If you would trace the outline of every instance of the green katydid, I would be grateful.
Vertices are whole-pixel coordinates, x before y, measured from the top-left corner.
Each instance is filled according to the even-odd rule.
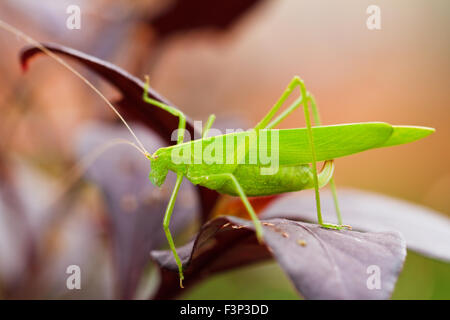
[[[180,287],[184,278],[181,262],[176,250],[169,228],[170,219],[182,180],[185,177],[193,183],[215,190],[221,193],[239,196],[255,225],[256,234],[259,241],[263,241],[263,232],[261,224],[247,197],[296,191],[311,188],[315,188],[315,194],[318,222],[322,227],[337,229],[344,227],[340,214],[333,177],[334,167],[333,159],[375,148],[399,145],[420,139],[434,132],[433,128],[406,126],[393,126],[381,122],[346,124],[342,125],[320,126],[319,114],[313,96],[308,93],[302,80],[295,76],[280,98],[261,121],[254,128],[256,138],[266,134],[278,136],[276,143],[256,139],[256,149],[265,149],[270,152],[276,150],[279,168],[271,174],[262,174],[267,164],[258,159],[253,163],[240,162],[241,158],[250,158],[255,151],[245,139],[232,152],[232,162],[213,163],[198,162],[195,154],[190,156],[192,161],[188,163],[178,161],[176,154],[191,149],[198,149],[202,152],[210,146],[223,138],[232,138],[233,142],[240,137],[245,137],[246,132],[236,133],[208,138],[207,135],[215,119],[214,115],[210,116],[204,128],[202,138],[188,142],[184,142],[186,120],[184,115],[180,110],[148,97],[149,84],[147,79],[143,97],[144,101],[163,109],[179,118],[179,122],[176,145],[159,149],[152,154],[149,153],[117,110],[99,90],[63,60],[32,38],[26,35],[19,30],[0,20],[0,27],[12,33],[38,48],[77,76],[99,95],[116,114],[125,125],[137,142],[137,145],[128,141],[119,142],[130,144],[146,156],[150,161],[151,166],[150,179],[157,187],[163,183],[169,170],[177,174],[176,183],[166,210],[163,224],[165,233],[179,269]],[[333,193],[338,221],[337,225],[323,222],[321,213],[319,188],[324,186],[329,182]],[[293,112],[302,105],[307,128],[278,130],[274,128]],[[297,87],[301,95],[283,112],[275,117],[278,111]],[[325,161],[323,169],[318,173],[317,161]],[[312,110],[315,126],[311,125],[309,104]]]
[[[202,138],[184,143],[184,136],[186,120],[184,114],[179,110],[151,98],[147,94],[149,82],[147,77],[143,100],[180,118],[176,145],[158,149],[155,153],[147,155],[151,164],[150,180],[157,186],[162,185],[169,170],[175,172],[178,177],[166,210],[163,225],[165,233],[179,269],[180,284],[182,287],[183,274],[182,265],[174,244],[169,228],[170,219],[182,180],[186,178],[196,185],[200,185],[217,191],[224,194],[239,196],[254,223],[258,241],[263,241],[263,232],[261,224],[247,197],[281,193],[311,188],[315,188],[315,193],[318,223],[325,228],[341,229],[343,227],[337,199],[335,185],[332,177],[334,169],[333,159],[370,149],[396,145],[415,141],[434,132],[433,128],[406,126],[392,126],[386,123],[375,122],[325,126],[320,126],[320,120],[314,97],[307,92],[303,81],[297,75],[290,83],[280,98],[261,121],[254,128],[256,138],[265,133],[279,136],[275,144],[259,139],[254,140],[257,148],[252,149],[247,140],[241,140],[241,144],[226,151],[231,150],[233,161],[217,161],[213,163],[207,163],[196,158],[188,151],[199,150],[201,155],[211,145],[224,140],[229,142],[244,136],[247,132],[240,132],[206,138],[215,118],[214,114],[210,116],[203,131]],[[321,213],[319,188],[325,186],[329,181],[333,193],[338,221],[337,225],[323,222]],[[275,149],[278,154],[279,168],[272,174],[260,174],[267,167],[258,160],[251,164],[239,160],[245,157],[250,158],[250,154],[260,149]],[[306,128],[300,129],[273,129],[300,106],[303,106]],[[279,115],[275,116],[284,103],[297,87],[301,95]],[[309,103],[312,110],[316,126],[311,126]],[[317,161],[325,161],[322,171],[318,172]],[[218,156],[223,159],[227,156],[222,154]],[[179,161],[185,159],[192,161]]]

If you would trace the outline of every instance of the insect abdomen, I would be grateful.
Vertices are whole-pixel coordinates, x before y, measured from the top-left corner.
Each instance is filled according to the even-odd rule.
[[[314,187],[313,178],[311,169],[309,165],[287,166],[280,167],[277,173],[270,175],[261,175],[260,170],[261,168],[257,166],[247,165],[240,165],[233,173],[236,178],[244,190],[247,196],[259,196],[283,193],[288,192],[297,191]],[[236,195],[235,189],[233,183],[230,181],[226,181],[218,190],[219,192],[232,195]]]

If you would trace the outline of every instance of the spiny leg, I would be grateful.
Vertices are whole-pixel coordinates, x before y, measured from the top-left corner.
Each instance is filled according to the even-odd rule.
[[[276,118],[269,123],[266,127],[266,129],[270,129],[275,127],[300,106],[302,102],[303,97],[300,97],[295,101],[284,111]],[[332,178],[329,183],[330,183],[330,187],[332,192],[335,209],[336,214],[338,219],[338,226],[344,226],[342,223],[342,219],[339,206],[334,178]],[[321,125],[320,117],[319,114],[318,109],[316,105],[314,97],[308,93],[308,98],[311,103],[311,108],[313,113],[314,121],[315,125]],[[349,227],[348,225],[344,227]]]
[[[255,126],[255,130],[266,128],[271,128],[280,122],[303,103],[306,123],[310,142],[313,159],[312,166],[315,191],[318,222],[320,225],[324,225],[322,219],[320,204],[320,196],[318,190],[318,181],[316,159],[312,136],[312,132],[307,101],[307,95],[306,90],[302,81],[299,77],[295,76],[291,81],[279,99],[260,122]],[[291,107],[290,107],[275,120],[271,127],[269,127],[270,123],[277,112],[292,93],[299,85],[301,89],[301,97],[297,99]]]
[[[339,225],[324,223],[322,217],[321,213],[320,194],[318,188],[317,164],[312,133],[311,123],[309,114],[308,101],[311,101],[311,105],[315,122],[316,124],[320,124],[320,119],[317,107],[313,97],[307,92],[303,82],[297,75],[289,84],[287,88],[281,97],[269,112],[257,126],[258,129],[264,128],[271,129],[280,123],[303,103],[304,114],[311,148],[312,158],[312,164],[314,185],[315,193],[318,222],[321,226],[329,228],[340,229],[342,224],[339,207],[337,202],[337,198],[334,183],[331,184]],[[297,86],[300,86],[301,96],[296,100],[283,112],[273,120],[275,114]]]
[[[305,89],[306,95],[307,96],[303,96],[303,94],[298,98],[287,108],[279,115],[274,119],[275,112],[268,112],[272,115],[266,122],[265,129],[271,129],[275,127],[288,117],[288,116],[304,103],[305,97],[310,100],[311,96]],[[296,75],[291,81],[288,86],[284,93],[288,92],[292,93],[295,88],[301,86],[302,83],[304,87],[303,81]],[[313,114],[315,121],[316,126],[321,121],[318,117],[317,109],[314,103],[313,110]],[[284,102],[287,98],[283,94],[279,101],[283,99]],[[279,109],[278,102],[274,106],[271,111],[275,108],[275,106]]]
[[[277,112],[292,93],[295,88],[299,85],[298,82],[301,81],[296,75],[291,81],[281,96],[278,100],[272,107],[266,115],[254,128],[255,130],[267,128],[268,125],[273,118]]]
[[[285,110],[276,118],[269,123],[265,128],[266,129],[273,129],[285,119],[294,111],[299,107],[300,107],[303,102],[303,97],[301,96],[297,99]]]
[[[329,182],[332,193],[335,210],[337,217],[338,221],[338,225],[342,227],[346,227],[350,229],[352,228],[348,225],[343,225],[342,218],[341,214],[338,200],[336,187],[334,179],[334,178],[335,177],[331,178]]]
[[[235,186],[236,191],[239,195],[251,218],[255,226],[256,235],[259,242],[262,243],[263,241],[263,231],[261,223],[255,212],[246,195],[244,191],[237,180],[233,174],[229,173],[222,174],[216,174],[207,176],[203,176],[202,178],[209,179],[214,177],[219,179],[220,177],[228,179],[232,181]],[[206,137],[215,119],[215,115],[211,114],[208,119],[203,130],[202,138]]]
[[[177,253],[176,249],[169,227],[170,221],[174,206],[181,184],[184,175],[178,174],[177,177],[176,183],[174,188],[166,210],[163,222],[164,231],[169,244],[171,250],[174,256],[179,272],[180,283],[180,287],[183,288],[182,280],[184,279],[182,263]]]
[[[303,104],[304,113],[308,134],[309,141],[311,147],[313,176],[315,193],[318,222],[320,225],[329,227],[323,223],[321,212],[320,196],[318,188],[318,180],[316,158],[313,140],[311,124],[307,99],[308,95],[303,82],[299,77],[295,76],[291,81],[279,100],[275,104],[269,112],[257,125],[254,129],[271,128],[279,123],[302,104]],[[301,95],[287,110],[270,123],[276,113],[281,107],[286,100],[293,91],[298,86],[300,87]]]
[[[333,200],[338,221],[338,225],[340,226],[344,226],[342,220],[342,218],[338,200],[336,186],[334,177],[332,177],[329,182],[331,191],[332,191]],[[311,106],[316,125],[321,125],[321,121],[317,105],[316,104],[315,99],[313,95],[310,95],[309,97],[311,104]],[[346,226],[344,227],[348,227],[350,226]]]
[[[261,222],[257,216],[245,193],[245,192],[234,175],[231,173],[225,173],[221,174],[216,174],[204,176],[200,177],[207,180],[213,178],[220,178],[231,181],[235,185],[235,190],[240,197],[250,216],[254,224],[255,228],[256,235],[259,243],[263,243],[263,231]]]
[[[330,227],[324,224],[322,219],[320,197],[318,180],[317,169],[316,156],[314,144],[311,124],[309,110],[307,95],[307,92],[303,82],[298,78],[299,82],[298,83],[300,87],[301,94],[304,98],[302,102],[303,104],[304,116],[305,118],[309,141],[310,142],[312,159],[312,165],[314,185],[318,222],[322,226]]]
[[[212,126],[216,118],[217,117],[213,114],[211,114],[208,119],[206,124],[205,125],[204,130],[203,128],[202,138],[206,138],[210,129]]]
[[[143,100],[148,103],[152,105],[156,106],[162,109],[179,118],[178,133],[177,140],[177,144],[183,143],[186,124],[186,118],[184,114],[179,110],[163,103],[150,97],[149,97],[148,93],[149,87],[149,78],[147,75],[145,78],[146,80],[144,88]]]
[[[283,120],[299,107],[302,102],[302,97],[300,97],[275,119],[270,122],[266,128],[269,129],[273,128],[283,121]],[[338,225],[344,227],[339,206],[336,188],[335,184],[334,177],[329,182],[333,197],[333,200],[338,221]],[[320,117],[316,103],[314,97],[307,92],[309,102],[310,101],[315,125],[321,125]],[[348,228],[349,226],[344,225]]]

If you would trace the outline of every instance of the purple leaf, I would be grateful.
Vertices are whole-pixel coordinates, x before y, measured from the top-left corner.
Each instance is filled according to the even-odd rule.
[[[29,203],[33,200],[24,196],[24,190],[21,190],[24,184],[24,179],[19,179],[26,174],[19,174],[19,166],[13,167],[2,154],[0,160],[0,240],[3,245],[0,248],[0,280],[2,284],[1,293],[4,298],[25,297],[24,291],[31,296],[30,290],[23,290],[36,277],[37,261],[38,256],[37,252],[36,233],[39,229],[32,225],[30,221],[31,216]],[[30,184],[29,178],[26,183]]]
[[[165,185],[160,189],[152,185],[148,178],[150,167],[149,160],[133,148],[127,145],[117,145],[105,151],[89,168],[86,175],[88,179],[97,184],[105,197],[110,230],[112,238],[113,254],[119,286],[117,289],[121,298],[133,298],[138,283],[144,269],[148,262],[148,253],[166,243],[162,225],[163,217],[175,180],[175,175],[169,175]],[[122,126],[111,126],[97,124],[84,129],[79,140],[79,154],[85,156],[91,153],[98,147],[114,138],[128,138],[130,133]],[[179,198],[175,207],[170,227],[174,234],[189,223],[195,221],[198,210],[194,188],[188,183],[183,183]],[[150,151],[162,146],[163,142],[144,128],[137,126],[136,130],[145,145]]]
[[[379,194],[350,189],[339,188],[338,197],[344,223],[350,225],[356,230],[377,232],[378,231],[395,230],[401,232],[405,238],[408,248],[424,255],[450,262],[450,219],[435,211],[425,207]],[[309,191],[303,191],[282,197],[275,201],[261,214],[261,218],[266,219],[278,217],[315,222],[317,221],[314,197],[313,193]],[[336,217],[331,192],[324,190],[321,194],[322,211],[324,216],[324,221],[335,221]]]
[[[32,299],[50,297],[60,297],[70,294],[67,290],[65,272],[68,265],[75,264],[79,266],[87,276],[93,269],[98,270],[100,261],[92,258],[98,256],[99,250],[103,248],[99,240],[97,225],[92,223],[92,216],[86,213],[88,207],[81,203],[74,205],[74,197],[69,193],[62,196],[59,186],[52,177],[43,172],[41,168],[31,165],[28,161],[17,160],[9,163],[8,172],[0,184],[0,280],[2,284],[1,293],[4,299]],[[100,288],[100,283],[109,278],[97,277],[90,285],[84,294],[88,296]],[[103,297],[111,296],[102,292],[96,292]],[[9,182],[7,186],[3,188],[3,182]]]
[[[116,104],[121,114],[128,120],[132,119],[137,121],[159,134],[162,139],[168,144],[174,143],[171,139],[172,132],[178,128],[178,118],[159,108],[153,107],[142,100],[143,88],[143,82],[115,65],[71,48],[55,44],[44,44],[44,46],[52,52],[61,54],[74,59],[99,75],[116,87],[122,94],[122,99]],[[197,186],[201,201],[202,217],[205,221],[218,198],[218,193],[203,187]],[[37,54],[42,53],[37,47],[28,47],[23,50],[20,58],[23,67],[26,71],[28,67],[29,60]],[[149,95],[153,98],[169,105],[176,107],[160,95],[154,90],[150,88]],[[190,133],[192,137],[200,136],[200,133],[195,129],[191,120],[187,118],[186,128]]]
[[[167,144],[174,144],[171,140],[171,135],[174,130],[178,128],[178,118],[163,110],[145,103],[142,98],[144,87],[144,83],[124,70],[113,64],[82,52],[62,45],[47,43],[42,46],[55,53],[61,54],[78,62],[99,75],[118,89],[122,93],[122,98],[117,105],[121,113],[128,119],[139,121],[159,134],[165,140]],[[27,47],[22,50],[20,58],[23,69],[27,71],[30,59],[43,52],[37,47]],[[149,96],[166,104],[177,107],[157,93],[154,89],[149,88]],[[187,129],[193,137],[194,129],[191,120],[187,119]]]
[[[215,219],[204,225],[195,239],[178,250],[185,269],[185,285],[189,286],[208,275],[231,268],[268,258],[271,253],[288,275],[299,292],[307,299],[386,299],[390,297],[406,256],[406,249],[404,241],[398,232],[363,233],[344,230],[339,231],[324,229],[316,225],[283,219],[272,219],[263,221],[266,246],[257,244],[253,225],[250,221],[228,216]],[[171,297],[181,292],[177,285],[177,267],[170,251],[153,251],[151,255],[161,269],[162,283],[154,298],[158,299]],[[374,272],[379,272],[379,287],[373,282]]]

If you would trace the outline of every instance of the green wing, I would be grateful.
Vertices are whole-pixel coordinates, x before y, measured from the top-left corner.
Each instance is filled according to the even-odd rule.
[[[424,137],[434,132],[434,129],[422,127],[400,126],[392,126],[386,123],[374,122],[372,123],[360,123],[324,126],[313,127],[313,137],[317,161],[329,160],[376,148],[397,145],[415,141]],[[311,150],[306,128],[300,129],[291,129],[279,130],[279,161],[280,165],[289,165],[309,163],[312,161]]]
[[[387,141],[378,147],[387,147],[392,146],[399,145],[415,141],[423,138],[429,135],[435,131],[435,129],[427,127],[411,126],[392,126],[393,130],[392,134]]]
[[[243,163],[250,164],[265,165],[268,161],[262,161],[261,155],[266,155],[272,159],[278,153],[278,160],[280,165],[295,165],[311,163],[312,158],[310,145],[306,127],[297,129],[274,129],[260,130],[258,135],[255,131],[250,131],[227,134],[188,142],[178,145],[159,149],[156,155],[170,157],[172,162],[180,163],[199,164],[203,163],[228,164],[228,156],[231,154],[232,164],[236,164],[241,150],[246,155],[246,159]],[[392,126],[386,123],[375,122],[324,126],[317,126],[312,128],[317,161],[329,160],[376,148],[397,145],[415,141],[433,133],[434,129],[422,127],[402,126]],[[228,149],[228,144],[232,144],[231,150]],[[206,158],[210,154],[215,154],[210,158]],[[255,163],[249,160],[255,158]],[[211,159],[207,163],[205,159]]]

